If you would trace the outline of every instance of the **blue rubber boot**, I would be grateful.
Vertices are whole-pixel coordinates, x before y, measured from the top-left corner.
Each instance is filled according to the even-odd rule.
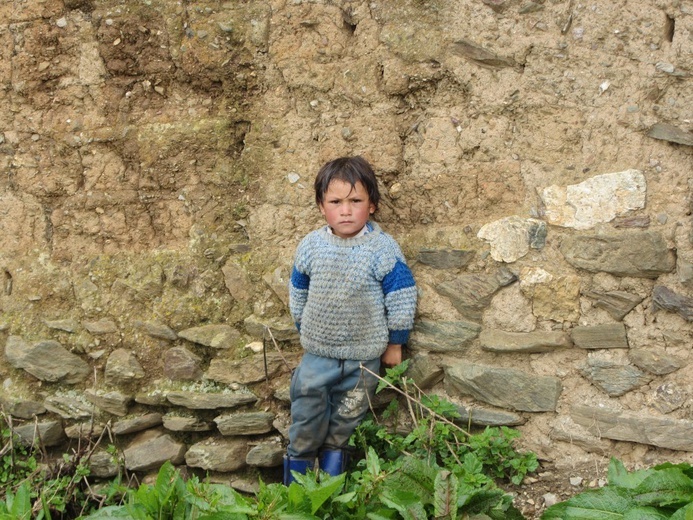
[[[348,461],[348,454],[345,450],[339,449],[325,449],[320,451],[319,458],[319,469],[322,471],[327,473],[331,476],[336,476],[346,472]]]
[[[306,474],[306,471],[313,470],[315,462],[315,458],[299,458],[291,457],[288,455],[284,455],[284,479],[283,483],[287,486],[296,480],[295,479],[291,472],[293,471],[300,474]]]

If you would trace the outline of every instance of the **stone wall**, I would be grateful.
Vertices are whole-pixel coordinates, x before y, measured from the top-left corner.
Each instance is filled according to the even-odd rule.
[[[376,219],[401,242],[420,288],[417,326],[411,342],[412,378],[458,403],[465,423],[514,425],[523,431],[523,443],[544,458],[571,465],[613,455],[628,461],[693,460],[693,324],[693,133],[693,7],[680,0],[575,0],[207,1],[14,0],[0,4],[0,332],[3,410],[27,440],[39,431],[44,444],[62,446],[81,435],[99,436],[105,430],[123,449],[127,469],[146,472],[168,460],[233,478],[248,468],[273,468],[280,465],[288,419],[287,380],[301,353],[287,308],[287,282],[293,251],[301,237],[322,222],[310,187],[322,162],[343,154],[362,154],[375,165],[384,197]],[[97,454],[97,475],[111,475],[116,469],[106,453]]]

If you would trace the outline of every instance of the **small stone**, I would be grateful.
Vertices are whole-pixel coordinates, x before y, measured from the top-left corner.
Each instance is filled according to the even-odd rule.
[[[576,487],[581,485],[583,481],[583,478],[578,476],[576,477],[570,477],[570,483],[572,486],[576,486]]]
[[[556,495],[552,493],[547,493],[543,495],[544,504],[547,508],[552,506],[556,504],[558,501],[558,499]]]
[[[294,172],[290,172],[287,176],[288,181],[292,184],[294,184],[300,180],[300,176],[296,173]]]
[[[258,341],[259,342],[252,342],[246,345],[245,348],[255,353],[259,353],[263,351],[264,346],[263,343]]]
[[[67,332],[72,333],[76,331],[78,327],[77,321],[70,319],[63,319],[61,320],[43,320],[46,326],[52,329],[61,330]]]
[[[61,28],[65,28],[67,25],[67,21],[65,17],[60,17],[56,22],[57,27]]]
[[[105,318],[92,322],[82,322],[87,331],[94,335],[108,334],[117,333],[118,329],[116,323],[111,320]]]

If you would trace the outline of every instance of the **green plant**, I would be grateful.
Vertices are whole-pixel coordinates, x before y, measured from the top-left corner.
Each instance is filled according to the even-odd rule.
[[[608,470],[608,485],[598,489],[588,490],[575,496],[568,500],[549,507],[542,516],[542,520],[620,519],[657,520],[661,519],[686,520],[693,518],[693,466],[687,463],[677,464],[666,463],[652,468],[629,472],[619,460],[612,458]]]
[[[17,489],[15,494],[11,490],[7,490],[5,500],[0,502],[0,520],[28,520],[32,518],[32,514],[31,489],[28,483],[24,481]]]
[[[393,400],[382,415],[382,424],[374,415],[367,419],[358,427],[352,443],[361,447],[372,446],[392,459],[402,453],[450,468],[460,465],[471,452],[481,465],[481,472],[494,479],[507,479],[519,485],[525,476],[539,468],[535,453],[521,452],[515,448],[515,442],[520,435],[518,431],[507,427],[488,427],[480,433],[469,433],[454,422],[460,416],[454,404],[435,395],[426,395],[418,389],[412,380],[405,376],[408,365],[406,361],[400,365],[386,371],[386,377],[381,379],[376,393],[388,388],[404,396],[406,408],[397,400]]]
[[[112,503],[114,494],[98,498],[93,492],[87,479],[90,473],[89,459],[101,440],[84,444],[80,442],[76,450],[69,454],[63,454],[60,459],[39,465],[39,460],[46,460],[47,454],[41,445],[27,446],[13,430],[11,417],[3,415],[4,425],[2,432],[4,445],[0,453],[2,457],[0,461],[0,482],[6,493],[4,502],[0,502],[0,516],[8,514],[13,518],[34,518],[38,520],[45,518],[75,518],[104,504]]]
[[[1,430],[2,442],[3,447],[0,451],[0,486],[6,489],[13,489],[20,485],[23,481],[37,471],[37,463],[36,459],[27,447],[20,440],[11,427],[11,423],[9,417],[2,415],[4,425]]]
[[[109,518],[128,518],[138,520],[160,519],[181,520],[212,520],[216,519],[243,520],[248,518],[247,514],[255,512],[242,496],[227,486],[204,483],[194,476],[185,481],[169,461],[160,468],[154,485],[141,484],[137,489],[126,489],[123,504],[106,506],[83,518],[91,520]]]

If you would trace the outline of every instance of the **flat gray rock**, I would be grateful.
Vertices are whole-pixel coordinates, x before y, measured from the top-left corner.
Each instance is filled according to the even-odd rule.
[[[9,336],[6,343],[5,352],[7,361],[13,366],[24,370],[38,379],[48,382],[58,382],[68,384],[75,384],[83,381],[91,374],[91,369],[87,363],[78,356],[65,349],[59,342],[52,340],[46,340],[30,345],[18,336]]]
[[[562,389],[561,381],[558,377],[541,376],[516,369],[511,369],[475,364],[462,361],[450,366],[445,369],[445,383],[448,394],[453,395],[458,394],[471,396],[478,400],[497,407],[520,411],[536,412],[549,411],[555,411]]]
[[[223,324],[211,324],[198,327],[189,328],[178,332],[178,336],[191,342],[214,348],[227,349],[236,345],[240,339],[240,333],[229,325]]]
[[[668,449],[686,451],[693,451],[693,422],[688,420],[681,420],[659,417],[655,415],[644,413],[636,413],[589,406],[576,405],[571,408],[571,418],[596,436],[616,440],[632,442],[656,446]]]
[[[580,370],[583,376],[600,389],[612,397],[617,397],[642,386],[650,382],[653,378],[646,374],[636,367],[631,365],[618,363],[609,360],[589,359],[586,365]]]
[[[656,309],[659,309],[674,312],[678,314],[687,321],[693,321],[693,298],[681,295],[664,286],[656,286],[653,290],[653,303]]]
[[[181,464],[185,459],[185,454],[187,450],[185,444],[176,441],[167,434],[154,430],[149,430],[136,437],[123,452],[125,464],[125,467],[130,471],[147,471],[159,468],[168,461],[175,465]]]
[[[207,393],[203,392],[194,392],[175,391],[167,393],[167,400],[172,404],[190,409],[208,409],[233,408],[247,404],[251,404],[257,402],[257,397],[253,394],[249,392],[211,392]]]
[[[188,449],[185,455],[185,461],[188,466],[200,468],[204,470],[226,472],[234,471],[246,466],[247,444],[245,440],[236,438],[218,439],[216,438],[194,444]]]
[[[421,249],[417,256],[417,261],[436,269],[456,269],[464,267],[471,261],[475,254],[474,250],[438,249]]]
[[[493,352],[504,353],[541,353],[554,351],[560,349],[572,347],[572,342],[570,338],[566,333],[550,331],[516,332],[509,332],[498,330],[483,330],[479,337],[482,349]]]
[[[594,306],[605,310],[615,320],[620,321],[634,308],[643,301],[643,297],[624,291],[601,292],[589,291],[584,295],[595,300]]]
[[[580,326],[574,327],[571,331],[571,337],[575,345],[580,348],[587,349],[625,349],[629,348],[625,327],[622,323],[615,323],[611,324],[603,324],[591,326]]]
[[[273,430],[273,422],[276,416],[272,413],[266,412],[242,412],[238,413],[224,414],[213,418],[220,433],[225,436],[237,436],[263,434]]]
[[[649,231],[630,230],[612,234],[573,235],[564,237],[560,249],[567,262],[575,267],[591,272],[598,272],[603,271],[618,276],[625,276],[647,278],[656,278],[662,274],[668,273],[674,270],[676,263],[676,254],[668,248],[666,241],[660,233]]]
[[[414,350],[418,349],[433,352],[461,352],[465,351],[473,340],[477,338],[481,330],[481,326],[476,323],[463,321],[437,321],[420,320],[416,322],[410,341],[410,345]]]

